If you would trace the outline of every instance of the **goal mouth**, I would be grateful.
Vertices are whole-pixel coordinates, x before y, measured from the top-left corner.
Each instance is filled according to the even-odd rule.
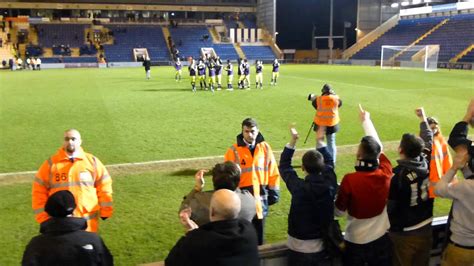
[[[421,69],[425,71],[437,71],[438,65],[438,61],[440,45],[417,45],[401,46],[383,45],[381,48],[381,56],[380,63],[381,69],[395,69],[410,68]]]

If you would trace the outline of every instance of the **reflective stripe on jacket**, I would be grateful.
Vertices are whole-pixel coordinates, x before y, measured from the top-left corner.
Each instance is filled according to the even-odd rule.
[[[431,156],[429,181],[430,179],[429,192],[430,198],[435,198],[436,196],[434,192],[434,188],[436,184],[445,173],[451,168],[452,164],[452,158],[450,154],[448,148],[448,144],[440,132],[433,138],[433,142]]]
[[[241,188],[248,187],[252,187],[253,193],[256,199],[257,217],[262,220],[264,213],[263,207],[268,207],[266,206],[262,206],[262,199],[264,203],[268,202],[268,195],[260,195],[261,188],[278,191],[280,183],[280,175],[277,164],[270,146],[265,142],[263,141],[256,144],[253,157],[247,146],[243,146],[236,144],[232,145],[227,151],[224,157],[226,161],[232,161],[241,167],[241,176],[239,186]]]
[[[44,210],[45,204],[49,196],[58,191],[63,190],[67,190],[71,191],[75,198],[77,206],[73,214],[76,217],[82,217],[88,219],[88,231],[97,231],[97,219],[100,217],[111,217],[113,212],[112,201],[112,179],[104,166],[97,158],[90,154],[84,152],[81,147],[72,163],[65,151],[61,148],[58,152],[45,162],[43,163],[35,177],[32,190],[32,206],[33,210],[36,215],[36,220],[41,223],[49,219],[48,215]]]
[[[330,94],[332,95],[328,95],[318,96],[316,99],[317,106],[316,113],[314,119],[314,123],[319,126],[334,126],[339,123],[340,120],[338,112],[339,100],[339,96]]]

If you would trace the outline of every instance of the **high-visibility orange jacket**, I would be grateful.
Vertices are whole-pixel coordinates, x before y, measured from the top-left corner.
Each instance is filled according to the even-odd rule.
[[[33,183],[32,192],[32,207],[36,216],[37,222],[41,223],[49,219],[48,214],[44,211],[44,207],[49,196],[58,191],[63,190],[68,190],[74,195],[77,206],[73,214],[76,217],[84,217],[88,222],[88,226],[87,231],[96,232],[98,227],[98,217],[111,217],[113,212],[112,201],[112,180],[108,172],[100,160],[88,153],[85,153],[81,147],[74,158],[70,159],[65,151],[61,148],[57,153],[43,163],[36,175]]]
[[[319,126],[333,126],[337,125],[340,121],[338,110],[339,109],[340,101],[338,96],[333,94],[328,94],[330,95],[325,95],[319,96],[315,99],[316,105],[316,113],[314,119],[314,123]]]
[[[242,134],[237,136],[237,143],[233,145],[229,148],[224,156],[226,161],[232,161],[241,167],[241,174],[239,186],[241,189],[250,191],[256,199],[257,216],[260,220],[267,214],[268,206],[276,203],[279,199],[279,195],[280,175],[277,164],[272,151],[270,145],[264,141],[263,137],[260,133],[258,134],[253,155],[252,153],[243,140]]]
[[[429,190],[429,194],[431,198],[435,198],[436,196],[434,192],[434,188],[436,184],[445,173],[451,168],[452,164],[452,158],[450,154],[448,149],[448,145],[446,141],[440,132],[433,137],[433,142],[431,155],[429,180],[430,180]]]

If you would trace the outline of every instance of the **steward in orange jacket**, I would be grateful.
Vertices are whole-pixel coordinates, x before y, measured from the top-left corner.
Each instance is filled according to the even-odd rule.
[[[239,186],[240,190],[246,190],[253,194],[256,199],[256,206],[257,214],[252,222],[256,228],[259,240],[259,244],[263,244],[264,240],[264,219],[267,215],[269,206],[278,202],[279,198],[280,173],[270,145],[264,141],[262,134],[260,134],[256,121],[251,118],[247,118],[242,123],[242,133],[237,136],[237,143],[231,146],[224,155],[225,161],[232,161],[241,167],[241,176]]]
[[[65,132],[63,147],[58,150],[57,153],[44,162],[37,173],[33,183],[32,192],[32,207],[35,214],[37,222],[42,223],[50,218],[44,210],[44,207],[49,196],[60,190],[68,190],[74,195],[77,205],[73,213],[73,217],[84,217],[87,221],[87,231],[97,232],[98,228],[98,217],[105,219],[111,217],[113,212],[112,201],[112,180],[106,169],[99,159],[88,153],[84,152],[81,146],[81,138],[80,134],[77,130],[71,129]]]
[[[452,164],[452,158],[449,152],[448,145],[439,128],[438,121],[432,117],[428,117],[427,120],[433,132],[433,142],[431,154],[430,169],[430,173],[429,178],[430,182],[429,187],[429,194],[430,198],[435,198],[434,188],[436,184],[445,173],[451,168]]]
[[[333,158],[334,163],[336,163],[336,157],[337,153],[336,146],[336,133],[338,132],[340,119],[338,110],[342,106],[342,102],[329,84],[325,84],[321,91],[321,96],[317,96],[311,93],[308,98],[311,102],[316,111],[313,121],[314,125],[314,129],[316,132],[316,143],[319,140],[323,140],[325,134],[328,150]]]

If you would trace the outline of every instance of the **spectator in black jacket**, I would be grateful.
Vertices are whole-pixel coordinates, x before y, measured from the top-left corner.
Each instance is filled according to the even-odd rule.
[[[211,199],[210,208],[210,222],[200,227],[190,219],[192,209],[183,209],[180,213],[180,219],[188,233],[180,239],[178,241],[172,249],[165,260],[165,265],[170,266],[204,265],[223,266],[259,266],[257,234],[251,223],[245,220],[238,220],[237,217],[241,207],[241,203],[239,198],[235,192],[227,189],[221,189],[214,192]]]
[[[49,197],[45,206],[45,210],[52,218],[40,224],[40,231],[41,235],[34,237],[27,246],[23,255],[22,265],[32,265],[36,266],[47,265],[66,265],[70,266],[89,265],[113,265],[113,258],[109,251],[102,240],[97,234],[85,231],[87,227],[86,220],[82,218],[72,217],[73,211],[76,207],[75,199],[71,192],[67,190],[63,190],[55,193]]]
[[[414,135],[406,133],[402,137],[398,151],[400,155],[397,166],[393,169],[393,175],[390,186],[387,210],[391,227],[390,228],[390,236],[393,246],[393,265],[396,266],[400,265],[415,266],[429,265],[431,245],[432,247],[432,235],[431,224],[433,217],[433,198],[429,198],[429,169],[433,134],[428,124],[426,116],[423,108],[417,108],[416,113],[421,120],[420,127],[421,138]]]
[[[323,232],[334,218],[334,200],[337,188],[337,179],[334,170],[334,163],[332,157],[323,141],[318,141],[318,150],[310,150],[303,155],[302,162],[302,169],[307,175],[304,179],[300,179],[297,174],[292,165],[292,158],[295,151],[295,146],[299,136],[295,128],[290,128],[291,139],[284,149],[280,159],[279,169],[282,178],[286,184],[288,189],[292,196],[290,211],[288,219],[288,240],[287,245],[289,249],[288,261],[288,265],[292,266],[319,265],[329,265],[330,263],[327,252],[325,252],[322,238]]]

